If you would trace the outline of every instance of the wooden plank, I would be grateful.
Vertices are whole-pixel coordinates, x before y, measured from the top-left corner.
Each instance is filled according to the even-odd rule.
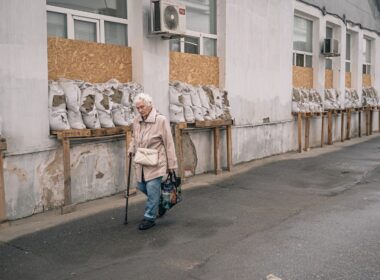
[[[370,116],[369,125],[369,134],[372,135],[373,133],[373,108],[371,108],[369,112],[369,118]]]
[[[365,116],[366,114],[366,136],[369,136],[369,125],[370,113],[369,108],[366,108],[365,112],[366,112]]]
[[[309,142],[310,136],[309,138],[310,130],[310,116],[307,115],[306,117],[305,124],[305,145],[304,150],[307,151],[309,150]]]
[[[325,131],[324,125],[325,127],[324,122],[324,115],[322,112],[321,117],[321,123],[322,121],[321,126],[321,147],[325,146],[324,145],[324,129]]]
[[[300,111],[297,116],[298,128],[297,130],[298,134],[298,150],[300,154],[302,151],[302,114]]]
[[[64,167],[63,165],[64,171],[64,206],[70,205],[72,203],[71,190],[71,185],[70,164],[70,141],[67,137],[62,140],[63,150],[63,161]]]
[[[3,138],[1,138],[0,141],[0,150],[6,150],[7,148],[7,144],[5,139]]]
[[[65,138],[74,137],[90,137],[91,135],[91,130],[89,129],[70,129],[70,130],[52,131],[51,130],[51,134],[56,135],[57,135],[57,138],[61,140]]]
[[[93,129],[91,131],[91,136],[95,137],[106,136],[117,135],[124,134],[125,132],[125,127],[120,126],[120,127],[107,128]]]
[[[227,152],[227,170],[230,171],[232,170],[232,126],[228,124],[226,132]]]
[[[332,111],[329,111],[328,114],[328,145],[332,145],[333,143],[333,137],[332,128],[333,124],[332,119]]]
[[[233,124],[233,120],[212,120],[208,121],[196,121],[195,123],[195,127],[200,128],[212,127],[223,126],[231,125]]]
[[[182,132],[181,125],[177,124],[175,126],[175,147],[177,159],[178,167],[178,172],[180,177],[184,179],[183,159],[182,140]]]
[[[342,110],[341,113],[341,142],[344,142],[344,112],[346,111]]]
[[[358,113],[358,135],[359,137],[363,136],[361,134],[361,112],[363,111],[359,110]]]
[[[347,109],[347,116],[346,131],[346,139],[349,140],[350,140],[351,123],[351,109]]]
[[[220,157],[220,129],[219,127],[215,127],[214,129],[213,127],[214,141],[214,166],[215,174],[219,174],[221,172]]]
[[[6,220],[6,207],[5,194],[5,190],[3,172],[3,153],[0,149],[0,223]]]

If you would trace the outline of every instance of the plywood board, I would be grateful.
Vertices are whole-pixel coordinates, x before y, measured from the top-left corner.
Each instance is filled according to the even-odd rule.
[[[346,72],[345,75],[345,87],[347,88],[351,88],[351,72]]]
[[[293,66],[293,87],[298,87],[313,88],[313,69],[314,68]]]
[[[325,72],[325,88],[333,88],[333,70],[329,69],[326,69]]]
[[[363,74],[363,79],[362,77],[363,83],[363,87],[367,87],[372,86],[371,75],[365,74]]]
[[[208,56],[176,52],[170,52],[170,81],[174,81],[176,80],[184,82],[195,85],[214,85],[219,87],[219,61],[218,57]]]
[[[59,38],[48,38],[48,78],[51,80],[56,80],[61,77],[72,79],[78,79],[96,83],[100,83],[105,82],[114,77],[121,82],[128,82],[132,80],[132,63],[131,48],[129,47],[97,43]]]

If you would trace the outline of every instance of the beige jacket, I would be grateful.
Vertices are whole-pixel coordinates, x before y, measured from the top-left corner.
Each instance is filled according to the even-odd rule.
[[[133,123],[133,136],[128,150],[128,154],[130,153],[135,154],[138,147],[145,148],[154,149],[158,150],[158,166],[143,166],[139,164],[135,164],[135,174],[138,182],[142,182],[142,171],[143,169],[145,182],[167,174],[167,169],[173,169],[177,168],[177,159],[176,157],[174,143],[169,122],[165,117],[157,112],[153,107],[145,122],[140,115],[135,117]]]

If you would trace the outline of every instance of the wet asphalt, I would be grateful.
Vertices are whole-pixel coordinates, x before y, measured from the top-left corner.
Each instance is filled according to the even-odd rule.
[[[137,229],[144,209],[144,203],[131,204],[129,214],[129,225],[123,225],[124,208],[117,208],[34,233],[0,244],[0,279],[58,279],[196,279],[200,280],[239,279],[261,280],[271,273],[284,280],[342,279],[347,280],[380,280],[380,135],[361,143],[345,147],[339,150],[314,156],[281,160],[252,168],[246,172],[231,176],[220,182],[184,190],[184,200],[159,220],[154,228],[142,232]]]

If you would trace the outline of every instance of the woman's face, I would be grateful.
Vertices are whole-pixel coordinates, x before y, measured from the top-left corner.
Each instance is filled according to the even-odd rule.
[[[136,108],[139,113],[142,117],[144,119],[146,119],[150,112],[152,108],[152,106],[146,104],[142,101],[140,100],[136,102]]]

